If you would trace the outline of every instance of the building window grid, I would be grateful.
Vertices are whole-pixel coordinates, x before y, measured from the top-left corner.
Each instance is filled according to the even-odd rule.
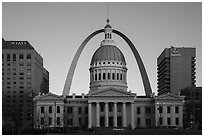
[[[141,114],[141,110],[140,107],[137,107],[137,114]]]
[[[167,113],[171,113],[171,106],[167,106]]]
[[[52,106],[49,106],[49,113],[52,113]]]
[[[57,106],[57,113],[60,113],[60,106]]]
[[[82,108],[80,107],[78,107],[78,114],[81,114],[82,112]]]
[[[179,107],[177,106],[175,106],[175,113],[179,113]]]

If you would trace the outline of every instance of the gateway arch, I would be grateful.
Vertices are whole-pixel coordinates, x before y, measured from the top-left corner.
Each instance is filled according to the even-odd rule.
[[[134,45],[129,39],[129,38],[119,31],[114,29],[113,30],[112,32],[118,35],[124,39],[129,46],[133,53],[139,67],[140,72],[142,79],[145,92],[146,96],[149,97],[151,96],[152,92],[149,80],[143,63],[141,58],[137,50]],[[100,33],[104,32],[104,29],[99,29],[101,30],[98,30],[89,35],[82,43],[78,49],[73,59],[67,75],[63,91],[63,96],[69,95],[72,81],[76,66],[80,56],[84,48],[91,38],[92,38],[96,35]]]

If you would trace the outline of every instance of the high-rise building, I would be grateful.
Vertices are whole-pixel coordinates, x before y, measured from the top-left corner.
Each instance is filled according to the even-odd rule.
[[[170,92],[172,94],[173,94],[177,95],[180,91],[180,90],[185,88],[186,87],[195,87],[195,65],[196,49],[194,48],[174,47],[170,47],[172,48],[166,48],[160,55],[157,59],[157,67],[158,95],[159,95]]]
[[[20,129],[31,128],[33,123],[32,116],[33,116],[32,101],[33,97],[41,93],[49,93],[49,73],[43,66],[43,59],[40,54],[36,51],[28,41],[6,41],[2,38],[2,101],[2,106],[3,126],[9,125],[6,123],[12,123],[12,128],[16,129]]]
[[[184,127],[195,127],[200,128],[202,125],[202,87],[189,87],[182,89],[180,95],[185,96],[184,101],[185,101],[184,106],[183,119],[184,123]]]

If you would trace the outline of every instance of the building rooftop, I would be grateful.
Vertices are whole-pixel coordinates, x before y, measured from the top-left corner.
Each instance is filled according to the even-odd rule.
[[[31,44],[27,41],[5,41],[3,38],[2,41],[2,49],[34,49]]]

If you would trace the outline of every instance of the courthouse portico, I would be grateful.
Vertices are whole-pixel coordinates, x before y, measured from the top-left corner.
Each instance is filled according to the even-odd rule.
[[[88,95],[88,102],[89,114],[88,112],[89,118],[88,126],[89,128],[94,127],[127,127],[127,125],[131,125],[132,128],[135,128],[134,122],[131,123],[131,121],[134,121],[134,100],[135,94],[128,92],[121,91],[117,89],[111,88],[109,88],[94,94]],[[126,117],[130,117],[131,118],[130,120]]]

